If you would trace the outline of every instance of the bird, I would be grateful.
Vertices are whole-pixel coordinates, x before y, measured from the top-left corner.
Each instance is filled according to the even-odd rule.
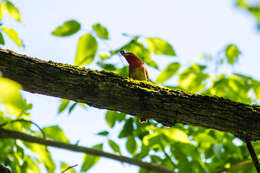
[[[149,80],[148,73],[147,69],[143,61],[138,58],[135,54],[130,52],[126,52],[123,50],[121,50],[120,53],[126,60],[128,62],[129,66],[129,78],[135,79],[136,80],[147,81]],[[140,118],[139,121],[140,123],[144,123],[148,121],[144,118]]]

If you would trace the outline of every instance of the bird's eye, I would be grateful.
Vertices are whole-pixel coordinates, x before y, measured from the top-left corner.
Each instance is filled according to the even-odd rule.
[[[121,50],[120,53],[122,55],[126,53],[125,50]]]

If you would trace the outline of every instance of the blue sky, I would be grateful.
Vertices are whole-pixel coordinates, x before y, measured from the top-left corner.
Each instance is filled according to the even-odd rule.
[[[9,40],[5,48],[11,49],[21,53],[42,59],[66,63],[73,64],[76,51],[77,40],[79,36],[89,31],[92,24],[99,22],[108,28],[112,39],[107,42],[108,47],[117,48],[126,42],[126,38],[122,36],[122,33],[133,34],[163,38],[172,44],[177,53],[177,57],[163,57],[155,56],[152,58],[159,63],[161,70],[169,63],[174,61],[178,58],[180,62],[186,63],[191,63],[204,53],[208,53],[214,55],[228,44],[233,43],[237,45],[242,52],[239,63],[235,71],[249,75],[260,80],[259,65],[259,56],[260,34],[256,32],[254,20],[250,15],[243,11],[234,7],[234,1],[229,0],[198,0],[194,1],[190,0],[184,0],[180,1],[174,0],[133,0],[129,1],[109,0],[98,0],[94,1],[82,0],[59,0],[31,1],[21,0],[14,3],[20,10],[23,22],[22,24],[17,23],[8,18],[3,21],[5,25],[16,29],[25,43],[26,47],[24,51],[18,48]],[[90,146],[104,141],[104,139],[93,135],[100,131],[108,128],[104,120],[104,110],[92,108],[88,108],[88,111],[77,109],[70,115],[64,114],[57,116],[57,107],[59,103],[59,99],[25,92],[24,94],[28,101],[34,104],[32,115],[34,121],[42,126],[58,124],[62,127],[72,143],[80,139],[80,145]],[[70,19],[77,19],[82,25],[82,30],[74,36],[66,38],[59,38],[53,37],[50,33],[59,25]],[[137,172],[137,167],[105,159],[101,159],[100,161],[90,172],[132,172]],[[53,149],[56,161],[63,160],[71,164],[79,164],[83,155],[63,150]],[[155,77],[160,73],[151,69],[151,75]],[[93,69],[98,68],[93,65],[88,66]],[[105,150],[109,151],[109,147],[105,147]],[[114,132],[120,129],[119,126]]]

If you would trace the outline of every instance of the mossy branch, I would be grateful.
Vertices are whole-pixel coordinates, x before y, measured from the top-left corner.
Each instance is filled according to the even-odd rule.
[[[245,139],[256,140],[260,139],[260,106],[253,106],[236,102],[223,98],[206,96],[183,92],[160,87],[151,83],[131,80],[121,77],[115,74],[102,71],[92,70],[74,66],[57,63],[50,61],[45,61],[23,55],[7,50],[0,49],[0,71],[2,71],[3,75],[20,83],[25,91],[63,98],[80,102],[99,108],[119,111],[133,115],[155,120],[167,126],[171,126],[178,123],[193,125],[210,128],[232,133],[236,136]]]

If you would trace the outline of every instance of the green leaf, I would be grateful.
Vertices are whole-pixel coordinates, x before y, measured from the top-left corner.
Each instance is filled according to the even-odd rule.
[[[146,42],[150,51],[154,53],[159,55],[164,54],[162,55],[176,56],[176,54],[172,46],[167,42],[166,41],[159,38],[146,38]]]
[[[110,128],[114,127],[116,120],[116,113],[117,112],[113,111],[108,110],[106,113],[105,118],[107,123],[110,127]]]
[[[42,129],[48,138],[52,138],[51,139],[59,141],[68,143],[69,141],[67,137],[66,137],[64,132],[63,131],[59,126],[55,125],[56,126],[52,126],[46,127]]]
[[[188,135],[183,131],[177,128],[170,128],[162,130],[163,134],[165,135],[171,140],[178,142],[186,143],[190,143],[190,141]]]
[[[97,65],[107,71],[115,71],[117,69],[114,64],[105,63],[101,62],[97,62]]]
[[[237,63],[238,57],[241,53],[237,46],[233,44],[228,45],[225,49],[225,53],[227,60],[229,64],[234,64],[236,61]]]
[[[79,23],[75,20],[71,20],[64,22],[62,25],[57,27],[52,33],[52,35],[59,37],[70,36],[76,33],[80,30],[81,26],[80,23]]]
[[[70,167],[73,165],[68,165],[68,164],[62,161],[61,164],[61,171],[67,170],[66,171],[66,173],[76,173],[76,170],[73,168]],[[66,169],[69,168],[68,170]]]
[[[0,19],[1,21],[3,17],[6,10],[7,10],[6,7],[5,2],[3,1],[1,2],[0,3]]]
[[[81,66],[89,64],[93,61],[97,51],[98,47],[98,45],[96,39],[90,34],[86,34],[82,36],[81,36],[79,40],[78,39],[78,44],[76,56],[75,61],[75,65]]]
[[[178,63],[172,63],[170,64],[162,71],[158,77],[157,76],[156,82],[162,84],[169,79],[178,72],[179,69],[181,65]]]
[[[9,1],[6,1],[6,8],[10,16],[17,21],[21,22],[22,21],[21,16],[18,9]]]
[[[133,119],[131,118],[127,120],[126,121],[125,125],[124,125],[122,130],[119,135],[119,138],[122,138],[130,136],[133,134],[134,127],[133,126]]]
[[[205,133],[200,133],[200,134],[194,137],[194,140],[198,142],[200,145],[200,149],[202,150],[207,149],[212,146],[212,145],[216,143],[216,139],[215,139],[209,135]]]
[[[34,160],[31,159],[33,158],[29,157],[31,156],[25,155],[24,162],[26,162],[26,166],[22,172],[41,172],[40,167],[39,169],[37,162],[36,164]]]
[[[254,91],[255,95],[257,99],[260,99],[260,82],[255,80],[253,82],[253,87],[252,87]]]
[[[98,23],[96,24],[95,24],[92,26],[94,30],[99,37],[103,39],[109,39],[109,35],[108,31],[105,27]]]
[[[69,104],[70,100],[65,99],[61,99],[62,102],[61,103],[58,109],[58,114],[62,113],[67,107]]]
[[[102,52],[98,54],[100,55],[99,56],[101,60],[105,60],[110,58],[110,55],[108,53],[104,53]]]
[[[107,131],[102,131],[98,133],[97,134],[97,135],[104,136],[110,135],[109,134],[109,132]]]
[[[54,173],[55,171],[56,166],[52,158],[50,153],[46,147],[47,146],[32,143],[28,143],[24,142],[24,143],[26,146],[27,147],[33,152],[39,156],[41,160],[39,161],[42,162],[43,162],[44,166],[47,170],[48,173]]]
[[[125,119],[125,114],[120,112],[112,111],[108,110],[106,113],[105,118],[107,123],[111,128],[114,127],[114,126],[117,120],[118,121],[120,122]]]
[[[20,84],[16,83],[16,82],[11,80],[7,78],[1,78],[0,76],[0,102],[1,102],[6,105],[5,106],[9,114],[12,115],[19,116],[23,110],[24,108],[24,106],[26,106],[23,100],[22,96],[20,92],[21,87]]]
[[[220,161],[221,159],[222,155],[224,148],[223,150],[223,145],[221,144],[214,144],[213,149],[215,155]]]
[[[140,168],[138,173],[156,173],[143,168]]]
[[[5,43],[4,38],[1,32],[0,33],[0,44],[4,45]]]
[[[150,150],[149,151],[150,148],[142,143],[141,149],[142,150],[133,157],[135,158],[142,159],[148,155]]]
[[[152,133],[148,135],[144,136],[143,141],[142,141],[144,145],[149,146],[150,149],[156,149],[161,148],[161,145],[159,145],[165,142],[164,136],[161,133],[157,132],[153,132],[155,133]]]
[[[81,167],[81,171],[87,171],[92,167],[99,161],[100,157],[87,154],[85,154],[83,159],[83,163]],[[98,149],[102,150],[103,146],[103,144],[99,144],[94,146],[91,148]]]
[[[69,115],[74,109],[78,103],[76,102],[72,104],[69,109],[68,111]]]
[[[206,80],[209,76],[209,75],[203,72],[205,70],[206,66],[196,64],[192,64],[192,66],[183,71],[179,76],[179,82],[178,80],[179,85],[182,89],[187,90],[193,92],[197,92],[202,90],[205,86]]]
[[[22,44],[17,32],[15,30],[8,27],[3,27],[1,28],[2,30],[3,31],[14,41],[17,46],[21,47],[22,45]]]
[[[110,138],[109,141],[108,141],[110,146],[113,150],[113,151],[117,153],[121,153],[119,145],[112,140]]]
[[[138,145],[134,137],[133,136],[129,136],[126,143],[126,147],[128,152],[132,154],[136,152],[137,150]]]

